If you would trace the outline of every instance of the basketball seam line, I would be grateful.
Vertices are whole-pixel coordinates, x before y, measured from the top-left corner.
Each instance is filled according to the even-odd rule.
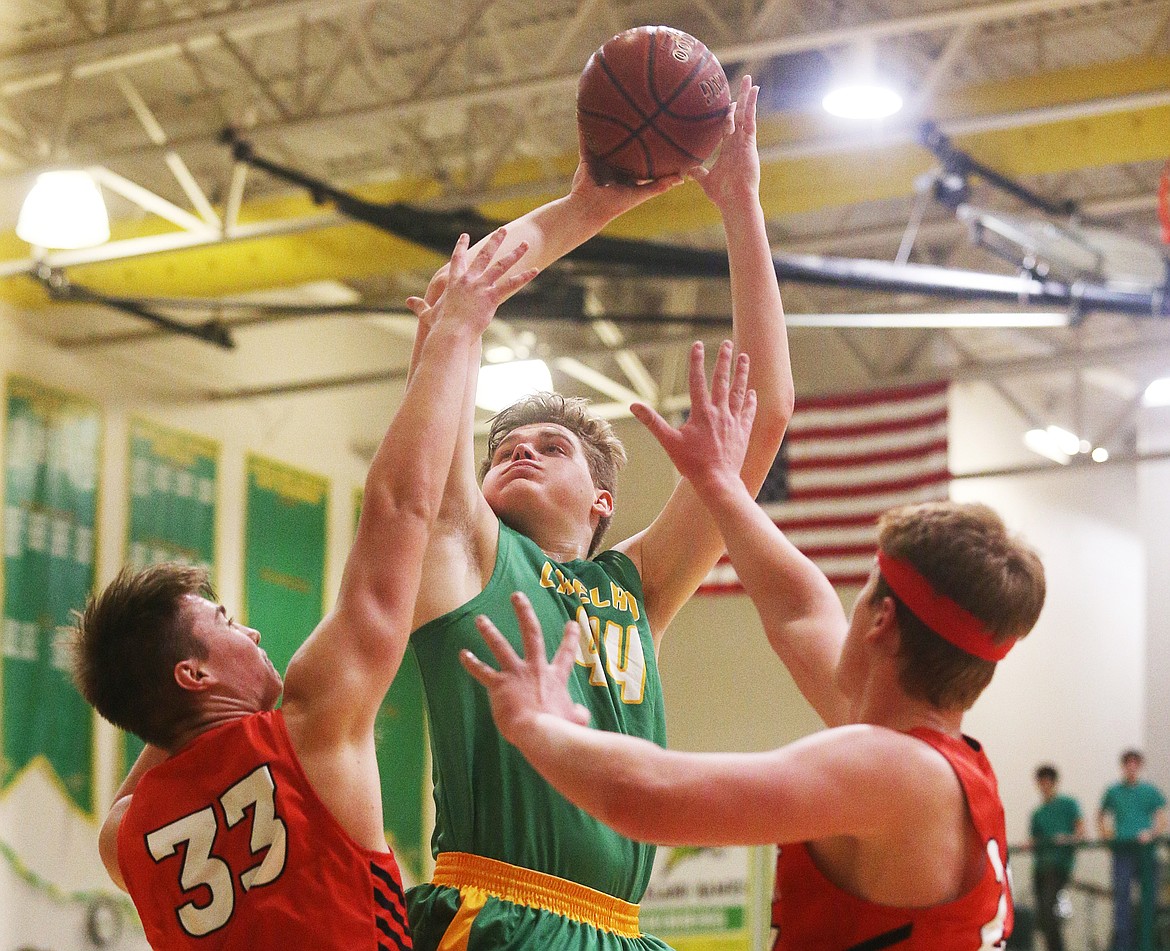
[[[629,134],[615,146],[606,152],[596,156],[600,159],[605,160],[623,148],[636,141],[646,154],[648,169],[652,171],[653,167],[648,148],[639,136],[640,131],[649,129],[659,136],[669,145],[682,154],[700,164],[703,160],[678,144],[676,140],[653,125],[645,123],[635,128],[630,127],[627,123],[622,120],[607,114],[578,109],[579,113],[593,118],[612,122],[625,130]]]
[[[656,59],[657,49],[656,43],[652,41],[647,62],[647,69],[648,89],[658,108],[654,114],[667,109],[670,105],[692,81],[713,55],[709,49],[705,49],[704,54],[688,73],[664,99],[659,98],[654,82],[654,64]],[[656,37],[658,31],[656,27],[652,36]]]
[[[708,49],[699,62],[664,101],[659,98],[653,88],[651,76],[650,91],[658,108],[648,114],[641,109],[610,69],[602,52],[598,53],[598,62],[616,90],[627,103],[643,120],[641,126],[631,129],[624,122],[617,120],[629,133],[626,138],[606,152],[598,156],[603,161],[625,147],[632,141],[637,141],[645,154],[649,176],[653,179],[653,163],[648,148],[638,136],[644,129],[651,128],[673,148],[688,158],[700,164],[702,160],[681,146],[671,137],[652,124],[654,118],[664,113],[678,119],[668,109],[669,105],[680,96],[687,85],[712,55]],[[655,55],[655,47],[652,41],[649,53],[648,68]],[[604,118],[613,118],[608,116],[597,116]]]
[[[646,118],[647,123],[662,114],[671,115],[669,107],[685,90],[713,56],[710,50],[706,48],[704,53],[690,71],[664,99],[659,97],[654,81],[654,68],[657,52],[656,40],[659,29],[653,28],[647,61],[647,88],[657,107],[652,116]],[[673,138],[653,124],[653,129],[672,147],[693,161],[701,162],[700,158],[677,143]],[[653,178],[653,164],[649,157],[649,151],[647,148],[647,164]]]

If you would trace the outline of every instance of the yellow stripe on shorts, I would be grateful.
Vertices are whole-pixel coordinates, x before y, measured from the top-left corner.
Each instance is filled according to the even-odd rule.
[[[473,854],[457,852],[439,853],[431,881],[433,885],[480,893],[508,902],[551,912],[599,929],[625,937],[640,937],[639,906],[583,885],[554,876]],[[481,898],[475,910],[482,906]]]

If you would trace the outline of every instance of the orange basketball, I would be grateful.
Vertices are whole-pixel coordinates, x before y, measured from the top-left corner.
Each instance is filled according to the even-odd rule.
[[[712,154],[722,138],[731,101],[728,79],[714,54],[692,35],[664,26],[642,26],[614,36],[591,56],[580,77],[577,96],[577,120],[585,148],[618,179],[641,181],[664,177],[701,163]]]

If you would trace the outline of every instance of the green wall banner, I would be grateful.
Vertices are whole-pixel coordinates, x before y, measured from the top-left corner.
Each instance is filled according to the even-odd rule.
[[[247,456],[244,545],[244,596],[243,615],[247,624],[261,632],[266,650],[276,668],[283,674],[292,655],[320,621],[323,613],[329,483],[326,478],[254,455]]]
[[[402,664],[376,718],[375,739],[381,782],[384,825],[388,841],[405,876],[415,883],[422,882],[424,851],[424,798],[426,794],[426,760],[428,747],[422,679],[413,647],[408,645]],[[355,527],[360,516],[361,494],[359,489],[355,501]]]
[[[102,415],[95,403],[12,376],[7,382],[5,443],[3,657],[0,667],[2,754],[0,761],[0,788],[6,788],[28,767],[42,762],[73,804],[87,815],[93,812],[93,714],[72,683],[70,675],[69,633],[72,610],[81,608],[93,588]]]
[[[168,560],[201,567],[213,572],[215,559],[215,530],[219,444],[210,439],[165,427],[141,418],[132,418],[129,427],[129,472],[130,484],[127,547],[127,562],[136,569]]]
[[[129,423],[129,498],[126,561],[135,570],[167,560],[204,567],[214,576],[216,507],[219,446],[214,440],[165,427],[135,416]],[[136,737],[127,733],[124,738],[123,777],[141,751],[143,743]]]

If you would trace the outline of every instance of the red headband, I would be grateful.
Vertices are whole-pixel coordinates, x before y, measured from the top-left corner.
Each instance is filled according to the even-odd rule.
[[[1015,637],[996,643],[982,621],[949,598],[937,592],[925,578],[910,564],[879,549],[877,555],[877,561],[881,575],[896,595],[919,620],[945,640],[966,653],[987,661],[996,662],[1005,657],[1015,642]]]

